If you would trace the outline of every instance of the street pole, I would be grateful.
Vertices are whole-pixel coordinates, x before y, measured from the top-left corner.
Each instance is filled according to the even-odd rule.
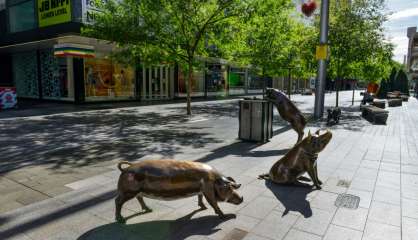
[[[314,119],[318,119],[322,118],[324,110],[324,101],[325,89],[327,70],[326,71],[327,66],[326,59],[319,59],[319,64],[318,69],[317,80],[315,84],[316,91],[315,96]],[[328,43],[329,13],[329,0],[322,0],[321,3],[320,29],[320,45],[325,45]]]

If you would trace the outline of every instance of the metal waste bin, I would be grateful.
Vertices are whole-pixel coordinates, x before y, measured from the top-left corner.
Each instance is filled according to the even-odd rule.
[[[272,137],[273,133],[272,127],[273,113],[273,105],[271,102],[264,100],[240,100],[239,103],[240,108],[239,113],[239,139],[249,141],[263,142],[267,142]]]

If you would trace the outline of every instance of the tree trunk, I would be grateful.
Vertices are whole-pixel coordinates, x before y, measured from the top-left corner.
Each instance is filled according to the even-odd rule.
[[[191,111],[191,99],[192,83],[193,65],[192,61],[190,60],[189,59],[188,66],[188,70],[187,87],[187,115],[190,116],[191,116],[192,112]]]
[[[339,105],[339,83],[340,79],[341,78],[337,77],[336,86],[336,107],[340,106]]]

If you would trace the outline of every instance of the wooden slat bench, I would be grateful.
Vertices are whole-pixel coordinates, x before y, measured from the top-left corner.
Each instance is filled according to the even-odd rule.
[[[362,109],[362,116],[369,121],[375,124],[386,124],[387,118],[388,118],[388,114],[389,112],[380,108],[376,107],[377,106],[367,105],[369,106],[364,106],[360,109]]]

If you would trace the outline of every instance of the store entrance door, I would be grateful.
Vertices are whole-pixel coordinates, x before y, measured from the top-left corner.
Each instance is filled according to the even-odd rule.
[[[141,100],[159,100],[168,99],[172,98],[172,92],[171,88],[173,87],[174,77],[174,67],[167,65],[160,65],[162,66],[144,67],[142,69],[142,89]]]

